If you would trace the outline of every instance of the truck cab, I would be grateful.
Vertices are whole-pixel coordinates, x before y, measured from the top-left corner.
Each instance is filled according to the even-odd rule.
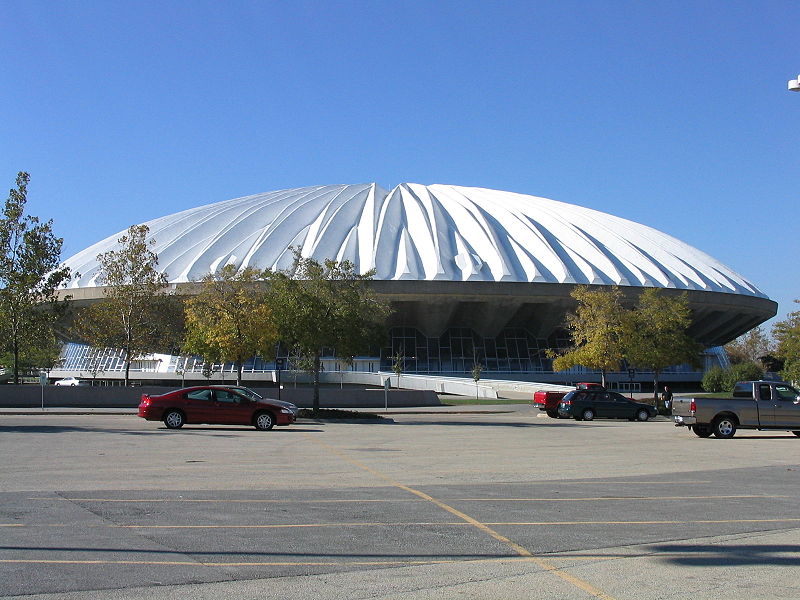
[[[688,426],[698,437],[708,437],[712,434],[719,438],[732,438],[737,429],[780,430],[789,430],[800,437],[800,393],[788,383],[771,381],[742,381],[735,384],[731,398],[700,397],[692,398],[676,398],[673,402],[673,414],[676,426]]]

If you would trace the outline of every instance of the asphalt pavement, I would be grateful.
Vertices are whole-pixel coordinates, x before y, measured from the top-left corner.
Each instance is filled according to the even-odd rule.
[[[800,513],[796,500],[800,471],[800,440],[789,433],[739,432],[733,440],[700,439],[662,419],[652,422],[554,420],[523,404],[452,411],[447,407],[423,413],[396,412],[390,421],[363,423],[305,422],[264,433],[245,427],[191,426],[174,432],[131,415],[0,414],[0,537],[0,597],[61,599],[206,598],[606,598],[646,600],[660,598],[733,598],[799,598],[798,572]]]

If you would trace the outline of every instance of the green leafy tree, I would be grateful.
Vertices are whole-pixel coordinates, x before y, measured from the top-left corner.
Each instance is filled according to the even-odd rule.
[[[762,379],[764,372],[760,364],[750,361],[733,365],[726,370],[725,389],[722,391],[727,391],[732,392],[736,383],[740,381],[753,381]]]
[[[723,368],[716,366],[711,368],[705,373],[701,384],[703,389],[708,392],[732,392],[736,383],[740,381],[747,381],[758,380],[763,377],[763,370],[760,365],[754,362],[748,361],[746,362],[738,363],[728,368]]]
[[[726,388],[726,383],[727,379],[726,374],[726,370],[719,366],[713,366],[706,371],[703,377],[701,385],[702,389],[707,392],[712,393],[723,392]]]
[[[311,363],[313,378],[313,411],[319,412],[319,379],[323,348],[335,348],[339,357],[354,357],[374,344],[380,343],[385,335],[384,325],[389,312],[388,304],[376,296],[369,286],[373,271],[363,274],[358,273],[354,264],[349,261],[324,260],[323,264],[311,258],[303,258],[298,249],[294,249],[294,264],[289,270],[270,273],[269,291],[274,319],[282,342],[289,346],[297,347],[300,355]]]
[[[41,223],[37,217],[25,214],[27,199],[27,187],[31,177],[27,172],[17,174],[16,189],[10,190],[0,221],[0,345],[12,369],[14,382],[19,383],[21,370],[38,367],[50,368],[58,356],[58,347],[54,331],[57,320],[63,315],[66,305],[56,297],[56,290],[70,278],[69,268],[59,268],[62,240],[52,233],[52,220]]]
[[[606,372],[618,370],[621,362],[625,356],[624,338],[626,321],[626,314],[621,302],[622,295],[618,288],[591,288],[587,286],[577,286],[570,294],[579,303],[574,313],[568,314],[565,326],[571,334],[573,346],[561,355],[551,352],[547,354],[554,358],[553,369],[557,371],[564,370],[578,365],[601,371],[602,384],[606,386]]]
[[[800,381],[800,311],[793,311],[788,315],[786,319],[778,322],[773,327],[772,334],[777,343],[777,348],[775,353],[779,359],[783,360],[783,368],[781,371],[781,375],[785,380],[795,382]],[[800,303],[800,300],[795,300],[796,303]]]
[[[624,347],[626,358],[630,364],[638,368],[651,370],[654,375],[654,396],[657,397],[659,386],[659,377],[664,368],[674,365],[686,363],[699,367],[701,347],[686,333],[691,321],[691,314],[686,293],[676,296],[668,296],[656,288],[646,288],[641,293],[633,310],[627,313],[625,320]]]
[[[173,348],[179,338],[182,321],[181,308],[175,299],[167,295],[167,276],[157,270],[158,257],[150,248],[156,240],[147,240],[149,229],[145,224],[129,227],[126,234],[118,239],[119,247],[98,255],[97,259],[100,264],[99,284],[105,286],[105,298],[97,303],[80,311],[75,320],[75,333],[93,346],[119,348],[124,352],[125,368],[124,382],[128,386],[131,361],[144,355]]]
[[[237,375],[237,385],[241,385],[243,362],[256,355],[266,356],[274,347],[277,340],[277,333],[266,293],[263,286],[264,272],[251,267],[238,272],[234,265],[227,265],[217,273],[206,275],[202,280],[202,290],[198,295],[187,300],[185,305],[186,327],[185,351],[203,356],[206,360],[235,363]]]

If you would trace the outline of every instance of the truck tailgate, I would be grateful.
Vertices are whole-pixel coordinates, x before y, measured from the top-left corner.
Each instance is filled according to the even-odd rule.
[[[691,405],[694,398],[688,397],[673,397],[672,410],[673,415],[682,416],[692,416]]]

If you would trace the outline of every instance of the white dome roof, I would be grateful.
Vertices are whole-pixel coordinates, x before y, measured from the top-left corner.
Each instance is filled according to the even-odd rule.
[[[605,213],[552,200],[510,192],[444,185],[401,184],[389,192],[375,184],[319,186],[270,192],[216,203],[145,222],[157,243],[152,247],[159,257],[159,265],[172,284],[193,281],[228,264],[277,269],[292,265],[291,246],[299,246],[306,257],[352,261],[362,273],[376,268],[375,279],[563,283],[646,286],[734,293],[765,297],[752,283],[705,253],[655,229]],[[64,263],[81,276],[72,280],[71,287],[95,287],[98,273],[97,255],[115,247],[122,231],[74,255]]]

